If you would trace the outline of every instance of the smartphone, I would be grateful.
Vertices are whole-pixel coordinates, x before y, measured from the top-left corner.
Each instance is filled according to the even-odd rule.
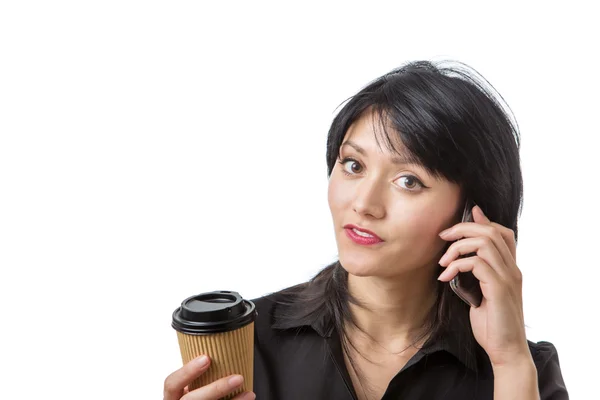
[[[480,282],[475,277],[472,272],[459,272],[450,282],[450,286],[455,293],[466,303],[472,307],[479,307],[481,303],[483,296],[480,285]],[[465,204],[462,218],[462,222],[473,222],[472,209],[475,205],[469,198]],[[459,256],[459,258],[464,258],[476,255],[476,253],[471,253]]]

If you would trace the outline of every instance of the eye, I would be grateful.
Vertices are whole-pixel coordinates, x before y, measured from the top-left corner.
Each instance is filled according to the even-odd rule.
[[[351,158],[345,158],[338,162],[343,166],[343,172],[348,175],[352,175],[360,173],[362,171],[362,167],[361,164],[357,161]]]
[[[408,190],[414,191],[416,187],[424,188],[425,187],[419,179],[412,175],[404,175],[406,176],[402,176],[395,181],[400,182],[400,186]]]

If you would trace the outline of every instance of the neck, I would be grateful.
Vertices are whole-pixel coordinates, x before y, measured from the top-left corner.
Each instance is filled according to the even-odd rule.
[[[373,276],[363,277],[348,274],[348,289],[351,295],[360,302],[360,306],[350,303],[350,307],[356,326],[358,334],[364,336],[385,347],[390,351],[399,351],[414,341],[421,334],[436,300],[437,292],[437,282],[429,268],[421,268],[417,270],[394,278]]]

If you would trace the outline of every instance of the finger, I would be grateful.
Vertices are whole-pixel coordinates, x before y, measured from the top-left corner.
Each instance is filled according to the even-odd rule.
[[[442,266],[446,266],[455,260],[462,256],[474,253],[488,263],[501,276],[505,276],[507,268],[504,264],[505,262],[495,246],[488,237],[481,236],[479,237],[462,239],[455,242],[449,247],[438,263]]]
[[[180,400],[217,400],[230,394],[241,387],[244,380],[242,375],[231,375],[220,379],[208,385],[199,388],[190,392]]]
[[[438,280],[447,282],[451,280],[460,272],[472,272],[475,277],[479,280],[482,286],[482,292],[483,290],[483,286],[496,286],[500,285],[500,278],[493,268],[483,260],[477,256],[465,258],[456,260],[449,264],[445,271],[440,274]]]
[[[245,392],[241,394],[232,399],[233,400],[255,400],[256,398],[256,394],[253,392]]]
[[[473,215],[474,222],[484,224],[490,224],[491,222],[483,212],[483,210],[477,205],[473,207],[472,212],[472,217]]]
[[[491,240],[504,261],[504,264],[509,265],[513,265],[515,261],[506,243],[499,230],[491,224],[484,224],[472,222],[462,222],[440,233],[439,235],[443,240],[454,241],[465,238],[482,236],[487,237]]]
[[[515,232],[511,229],[504,226],[496,223],[492,223],[491,225],[498,229],[506,244],[513,258],[516,263],[516,249]]]
[[[475,222],[479,222],[483,224],[488,224],[495,228],[499,232],[507,247],[512,257],[512,261],[516,261],[516,245],[514,231],[500,224],[490,221],[479,206],[475,206],[473,209],[473,216]]]
[[[204,373],[208,368],[210,364],[210,358],[207,356],[200,356],[187,363],[181,368],[171,374],[165,379],[163,397],[164,400],[179,400],[184,394],[184,388],[188,385],[195,379]]]

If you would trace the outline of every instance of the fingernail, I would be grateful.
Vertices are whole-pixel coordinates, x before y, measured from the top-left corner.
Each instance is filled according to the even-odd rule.
[[[229,385],[233,387],[236,387],[242,384],[243,380],[243,377],[239,375],[238,375],[231,377],[228,381]]]
[[[476,205],[475,207],[478,209],[481,214],[485,216],[485,214],[481,208],[480,206]]]
[[[439,234],[440,237],[444,237],[449,235],[451,232],[452,228],[450,228],[445,230],[440,233]]]
[[[255,393],[251,392],[249,392],[243,395],[242,400],[255,400],[256,396]]]
[[[446,254],[448,253],[444,254],[442,258],[440,259],[438,263],[441,265],[444,265],[448,258],[448,254]]]
[[[441,273],[438,277],[437,279],[440,281],[444,281],[445,280],[445,276],[448,270],[447,269]]]
[[[199,367],[203,367],[207,365],[208,363],[208,357],[205,355],[203,355],[196,360],[197,364]]]

